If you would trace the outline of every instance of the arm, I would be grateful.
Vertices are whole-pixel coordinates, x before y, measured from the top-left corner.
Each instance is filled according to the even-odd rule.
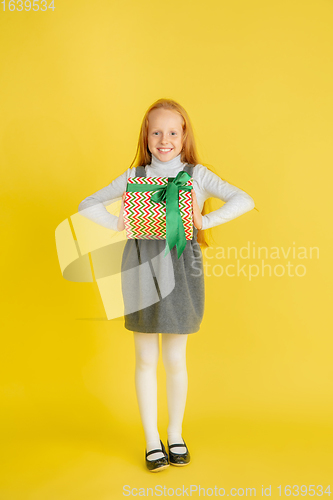
[[[124,230],[125,228],[124,217],[123,219],[124,203],[126,194],[126,190],[123,194],[122,199],[121,207],[118,219],[117,226],[117,230],[120,231]]]
[[[200,187],[205,193],[205,198],[213,197],[218,198],[225,202],[223,206],[216,210],[202,216],[202,230],[206,229],[225,223],[234,219],[253,209],[256,206],[252,197],[239,188],[236,187],[225,181],[202,165],[197,165],[196,176],[197,181]]]
[[[119,217],[109,213],[105,207],[112,203],[111,202],[122,198],[123,194],[126,190],[127,186],[127,181],[130,176],[132,169],[128,168],[125,172],[110,183],[110,184],[84,199],[79,205],[78,210],[81,215],[104,227],[117,231],[121,230],[122,224],[118,224]]]

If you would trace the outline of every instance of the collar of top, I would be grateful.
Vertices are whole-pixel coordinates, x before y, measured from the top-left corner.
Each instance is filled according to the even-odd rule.
[[[181,152],[180,154],[171,160],[167,161],[164,162],[160,160],[153,154],[152,153],[151,168],[155,169],[159,171],[164,170],[168,173],[169,170],[169,172],[182,169],[184,165],[185,164],[181,162]]]

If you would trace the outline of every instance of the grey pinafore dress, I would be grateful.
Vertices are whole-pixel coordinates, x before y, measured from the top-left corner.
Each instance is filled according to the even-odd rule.
[[[202,251],[197,241],[198,230],[193,226],[193,239],[187,241],[185,249],[178,260],[176,245],[165,257],[166,240],[128,239],[124,248],[121,265],[121,282],[124,305],[125,328],[132,331],[144,333],[167,333],[188,334],[198,332],[204,314],[205,292]],[[141,166],[136,168],[136,176],[146,176],[145,167]],[[184,170],[192,176],[192,170],[193,166],[185,165]]]

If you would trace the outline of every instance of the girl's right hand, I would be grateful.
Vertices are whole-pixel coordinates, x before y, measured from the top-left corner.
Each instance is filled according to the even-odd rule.
[[[124,192],[122,196],[122,200],[121,207],[118,219],[117,227],[118,231],[121,231],[125,229],[124,221],[123,218],[123,214],[124,202],[126,194],[126,192]]]

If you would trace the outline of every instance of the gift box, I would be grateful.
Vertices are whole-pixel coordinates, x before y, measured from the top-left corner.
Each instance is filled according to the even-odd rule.
[[[123,216],[127,239],[167,239],[165,256],[176,244],[178,259],[186,245],[186,240],[193,239],[193,215],[192,198],[193,178],[186,172],[181,170],[176,177],[133,177],[128,179],[125,199]]]

